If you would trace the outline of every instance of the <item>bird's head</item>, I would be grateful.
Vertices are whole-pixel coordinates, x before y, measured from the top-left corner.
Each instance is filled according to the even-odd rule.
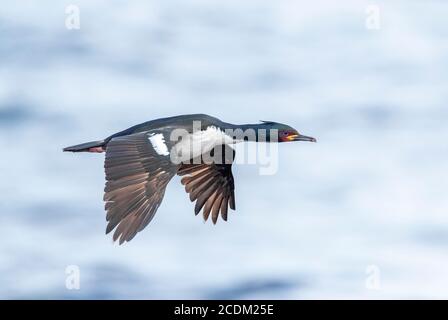
[[[276,134],[278,137],[269,137],[269,140],[272,141],[284,142],[303,141],[316,142],[315,138],[300,134],[298,131],[290,126],[280,123],[269,121],[262,121],[264,127],[268,128],[271,133],[269,134]]]

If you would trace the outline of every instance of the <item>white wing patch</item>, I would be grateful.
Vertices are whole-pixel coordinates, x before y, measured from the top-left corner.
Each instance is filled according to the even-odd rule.
[[[151,142],[152,146],[157,153],[157,154],[165,156],[169,155],[170,153],[166,144],[165,141],[163,134],[159,134],[161,133],[157,134],[151,134],[149,137],[149,141]]]

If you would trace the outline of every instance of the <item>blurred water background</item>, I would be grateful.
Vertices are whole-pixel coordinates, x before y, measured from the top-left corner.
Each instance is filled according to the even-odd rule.
[[[122,299],[209,298],[288,298],[297,299],[322,298],[448,298],[448,143],[448,85],[448,31],[446,17],[448,2],[432,0],[366,1],[232,0],[104,1],[100,0],[46,1],[3,2],[0,12],[0,298]],[[287,123],[319,139],[317,144],[302,143],[281,145],[279,171],[273,176],[259,176],[257,166],[235,166],[237,211],[230,213],[229,222],[212,225],[195,216],[190,202],[177,178],[169,185],[165,199],[152,223],[130,243],[119,247],[105,234],[103,155],[61,153],[65,146],[101,138],[146,120],[187,113],[207,113],[232,123],[253,123],[261,119]],[[80,30],[69,30],[65,27],[66,7],[72,3],[80,8]],[[366,29],[367,5],[379,5],[382,25],[379,30]],[[80,267],[80,290],[66,289],[66,266]],[[373,269],[379,286],[369,287]]]

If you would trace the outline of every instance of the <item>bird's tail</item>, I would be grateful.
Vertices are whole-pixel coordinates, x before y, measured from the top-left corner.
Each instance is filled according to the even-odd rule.
[[[97,141],[89,142],[73,146],[67,147],[62,150],[65,152],[89,152],[100,153],[105,151],[106,147],[106,141],[104,140],[101,140]]]

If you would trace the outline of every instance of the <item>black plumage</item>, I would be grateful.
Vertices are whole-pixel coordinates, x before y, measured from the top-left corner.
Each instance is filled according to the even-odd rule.
[[[269,121],[251,125],[234,125],[203,114],[193,114],[149,121],[122,131],[105,139],[65,148],[64,151],[77,152],[106,152],[105,165],[106,182],[104,197],[107,223],[106,234],[114,230],[113,240],[121,243],[131,240],[150,223],[163,199],[167,185],[176,174],[182,177],[181,181],[192,202],[196,202],[194,211],[197,216],[202,210],[203,219],[207,221],[210,216],[213,223],[217,222],[219,215],[226,222],[228,217],[228,208],[235,210],[235,190],[234,179],[231,168],[235,157],[235,152],[229,144],[245,140],[259,141],[262,136],[258,134],[259,129],[275,131],[275,136],[263,136],[267,142],[316,141],[312,138],[300,135],[295,129],[286,125]],[[182,138],[188,138],[192,141],[205,142],[215,147],[210,150],[187,158],[180,162],[173,161],[172,155],[185,148],[185,144],[181,144],[179,140],[172,139],[171,135],[176,128],[184,131]],[[247,137],[228,136],[226,130],[244,129],[255,129],[255,135]],[[199,128],[195,128],[195,124],[199,123]],[[197,139],[197,133],[201,139]],[[210,158],[215,160],[210,162]]]

